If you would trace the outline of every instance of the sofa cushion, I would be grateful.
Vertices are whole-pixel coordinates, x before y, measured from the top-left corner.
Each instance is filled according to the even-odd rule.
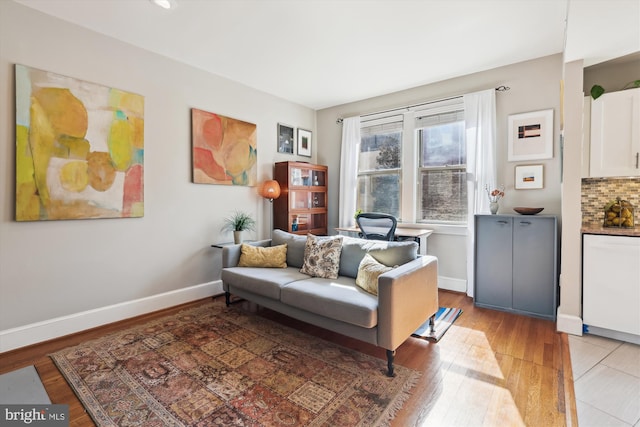
[[[303,310],[362,327],[369,328],[375,327],[378,322],[377,314],[378,302],[376,296],[367,293],[355,285],[354,280],[346,277],[339,277],[338,279],[310,278],[288,283],[281,288],[281,302]]]
[[[341,250],[343,237],[342,236],[330,237],[317,237],[308,233],[304,254],[304,263],[300,271],[302,273],[317,277],[334,279],[338,277]]]
[[[222,269],[221,278],[224,283],[240,289],[277,300],[281,298],[281,287],[286,284],[297,280],[308,279],[310,276],[302,274],[297,268],[290,267],[279,269],[271,269],[248,267],[230,267]]]
[[[374,295],[378,295],[378,276],[393,269],[380,263],[367,253],[363,258],[359,266],[357,276],[355,282],[357,286]]]
[[[283,268],[287,267],[286,259],[287,253],[287,244],[285,244],[269,247],[262,247],[245,244],[242,244],[240,258],[238,264],[239,267],[254,267],[277,268]]]
[[[418,254],[418,243],[411,241],[394,242],[370,240],[348,237],[345,236],[343,240],[340,263],[339,275],[356,278],[358,273],[358,268],[364,256],[368,253],[379,262],[389,267],[398,265],[402,265],[417,258]]]
[[[301,268],[304,262],[304,251],[307,239],[307,237],[286,232],[282,230],[274,229],[272,235],[272,246],[287,244],[287,257],[286,261],[288,266],[292,267]]]

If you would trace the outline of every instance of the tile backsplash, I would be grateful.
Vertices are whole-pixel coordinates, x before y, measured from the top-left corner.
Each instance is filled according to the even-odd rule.
[[[585,223],[603,222],[604,208],[609,201],[614,200],[618,197],[631,203],[634,208],[634,222],[636,225],[640,224],[640,178],[630,177],[632,178],[582,178],[581,206],[582,210],[582,222]]]

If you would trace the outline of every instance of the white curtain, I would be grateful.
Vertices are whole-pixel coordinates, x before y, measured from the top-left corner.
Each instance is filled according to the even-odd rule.
[[[354,214],[356,210],[357,179],[358,161],[358,154],[360,150],[361,137],[360,134],[360,117],[344,118],[342,125],[342,144],[341,153],[340,176],[339,211],[339,227],[348,227],[354,225]]]
[[[489,213],[489,202],[485,189],[485,185],[490,188],[497,188],[496,155],[496,136],[495,132],[496,124],[495,90],[491,89],[464,95],[464,99],[467,157],[468,223],[467,236],[467,295],[474,297],[475,240],[474,235],[474,214]]]

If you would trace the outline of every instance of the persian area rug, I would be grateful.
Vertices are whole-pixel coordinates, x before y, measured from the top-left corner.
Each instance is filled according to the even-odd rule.
[[[435,332],[431,332],[428,320],[419,327],[412,335],[414,337],[426,339],[433,342],[437,342],[441,339],[457,318],[461,315],[463,311],[457,308],[452,308],[440,307],[436,313],[435,324]]]
[[[395,378],[386,377],[386,361],[328,342],[234,307],[226,308],[222,302],[212,302],[54,353],[51,357],[71,386],[90,415],[99,426],[330,426],[365,426],[388,425],[408,397],[420,374],[403,366],[395,366]]]

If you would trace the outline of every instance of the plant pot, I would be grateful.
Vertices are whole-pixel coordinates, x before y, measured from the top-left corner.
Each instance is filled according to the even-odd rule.
[[[490,202],[490,211],[492,215],[493,215],[497,214],[499,207],[499,206],[498,202]]]
[[[242,231],[233,231],[234,238],[234,242],[235,244],[239,244],[242,243]]]

